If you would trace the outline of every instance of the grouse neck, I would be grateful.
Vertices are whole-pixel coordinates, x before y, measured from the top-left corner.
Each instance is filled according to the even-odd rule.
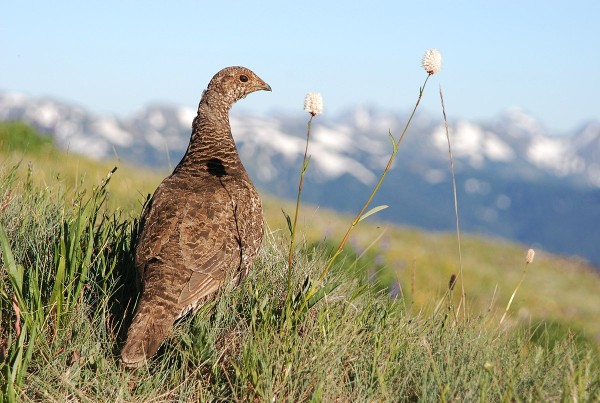
[[[227,171],[236,171],[243,168],[231,132],[228,113],[229,108],[224,105],[209,105],[204,96],[200,103],[197,115],[193,122],[191,139],[186,153],[176,169],[176,171],[197,170],[207,166],[207,163],[218,161],[223,164]]]

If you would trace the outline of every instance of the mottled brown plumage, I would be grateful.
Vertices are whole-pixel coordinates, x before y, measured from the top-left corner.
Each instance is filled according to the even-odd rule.
[[[231,133],[228,111],[235,102],[254,91],[272,89],[250,70],[242,67],[227,67],[215,75],[202,95],[187,151],[173,173],[159,185],[141,218],[141,231],[135,253],[135,265],[144,290],[121,354],[123,363],[128,366],[138,366],[155,353],[177,319],[198,307],[210,296],[215,293],[227,278],[240,279],[244,277],[262,242],[263,230],[263,217],[260,199],[241,162]]]

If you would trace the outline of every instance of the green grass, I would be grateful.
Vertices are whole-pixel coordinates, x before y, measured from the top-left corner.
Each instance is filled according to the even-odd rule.
[[[46,136],[42,136],[32,127],[22,122],[14,121],[0,124],[0,149],[5,153],[18,151],[38,154],[45,152],[55,153],[57,151],[53,146],[51,138]]]
[[[167,172],[158,172],[127,164],[119,160],[101,161],[92,161],[75,154],[62,151],[56,148],[49,137],[40,135],[32,128],[20,122],[0,123],[0,173],[4,176],[17,165],[20,176],[26,176],[32,184],[66,193],[66,200],[70,203],[78,197],[77,192],[88,191],[103,180],[108,172],[118,166],[118,173],[111,182],[110,193],[107,197],[107,204],[113,209],[118,209],[126,213],[133,213],[138,214],[147,193],[152,192]]]
[[[0,179],[0,393],[3,401],[451,401],[600,401],[600,359],[596,342],[599,278],[581,263],[538,252],[503,327],[497,324],[522,271],[525,247],[495,240],[465,237],[463,250],[468,307],[468,318],[455,316],[458,291],[448,292],[449,275],[456,272],[456,250],[454,236],[391,227],[384,231],[383,224],[365,222],[352,240],[352,245],[328,274],[328,289],[308,311],[286,310],[288,241],[280,202],[267,198],[265,206],[269,230],[263,249],[247,279],[237,288],[227,288],[195,315],[180,321],[155,358],[136,371],[120,367],[117,357],[131,316],[136,293],[132,256],[136,227],[144,196],[160,179],[160,174],[139,174],[134,167],[121,166],[107,181],[111,167],[59,153],[63,171],[78,166],[86,175],[72,183],[47,157],[28,152],[2,160]],[[305,239],[299,243],[292,281],[294,293],[306,288],[305,279],[318,277],[328,257],[335,240],[347,218],[305,206],[301,229]],[[398,283],[402,291],[398,298],[389,297],[389,286]],[[122,187],[123,176],[134,185]],[[32,159],[33,169],[20,162]]]

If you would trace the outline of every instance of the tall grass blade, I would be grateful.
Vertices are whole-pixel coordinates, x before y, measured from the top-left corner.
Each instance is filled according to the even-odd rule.
[[[23,267],[16,264],[8,238],[2,225],[0,223],[0,244],[2,251],[3,262],[7,269],[9,278],[20,304],[23,304],[23,296],[22,292],[23,286]]]

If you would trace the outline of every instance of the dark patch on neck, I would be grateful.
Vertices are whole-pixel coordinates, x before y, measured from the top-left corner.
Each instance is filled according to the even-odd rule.
[[[206,162],[206,165],[209,173],[214,176],[219,177],[219,178],[224,176],[228,174],[224,166],[222,160],[218,158],[212,158]]]

